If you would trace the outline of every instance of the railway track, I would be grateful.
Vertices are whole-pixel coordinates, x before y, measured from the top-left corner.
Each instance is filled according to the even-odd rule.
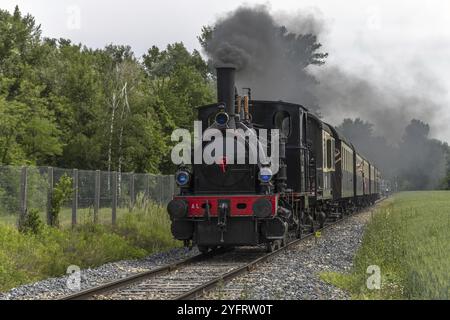
[[[111,282],[103,285],[78,292],[61,298],[61,300],[85,300],[89,299],[104,300],[146,300],[150,299],[161,300],[185,300],[199,298],[207,292],[236,277],[252,270],[262,263],[274,257],[284,251],[309,238],[314,237],[316,233],[310,233],[299,239],[292,240],[285,245],[270,253],[266,253],[257,247],[246,247],[233,250],[219,250],[205,254],[201,254],[175,263]],[[347,219],[351,215],[327,224],[317,231],[324,230]]]

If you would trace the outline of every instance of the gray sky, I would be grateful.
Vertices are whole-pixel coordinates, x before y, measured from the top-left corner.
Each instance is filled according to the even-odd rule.
[[[324,29],[320,35],[320,40],[330,55],[327,64],[330,66],[337,65],[348,72],[361,76],[366,75],[397,86],[407,88],[425,96],[430,95],[443,106],[433,124],[432,136],[450,142],[450,95],[448,91],[450,85],[450,1],[444,0],[394,1],[380,0],[374,1],[348,0],[344,1],[330,0],[279,0],[275,1],[207,0],[178,1],[174,0],[143,1],[135,0],[120,1],[106,0],[0,0],[0,8],[12,11],[17,3],[22,11],[31,13],[42,26],[44,36],[68,38],[75,42],[81,42],[90,47],[102,47],[110,43],[131,45],[136,54],[140,55],[153,45],[162,46],[177,41],[183,41],[189,49],[199,48],[196,37],[200,32],[202,25],[211,24],[220,16],[242,4],[267,3],[274,13],[311,12],[324,22]]]

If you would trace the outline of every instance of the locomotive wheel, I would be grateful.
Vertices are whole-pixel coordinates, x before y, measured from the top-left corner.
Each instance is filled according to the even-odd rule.
[[[207,246],[198,246],[198,250],[203,254],[206,254],[209,250],[210,248]]]
[[[301,239],[303,235],[303,226],[304,225],[300,224],[297,226],[296,233],[296,237],[297,239]]]
[[[285,247],[287,243],[287,237],[286,235],[282,238],[284,239],[279,240],[280,242],[280,246],[278,247],[282,248],[280,247]]]
[[[311,225],[310,232],[313,233],[318,229],[321,227],[317,224],[319,223],[314,221]]]
[[[222,247],[217,246],[212,246],[214,247],[209,247],[210,251],[211,251],[213,252],[218,250]]]
[[[309,231],[310,233],[314,233],[315,231],[315,223],[314,218],[310,215],[308,215],[306,222],[307,222],[306,226],[309,226]]]
[[[324,211],[320,211],[318,215],[318,219],[320,228],[323,228],[327,219],[327,215]]]
[[[277,250],[277,244],[276,242],[278,241],[268,241],[266,244],[266,251],[269,253],[274,251]]]
[[[319,225],[320,229],[324,228],[324,226],[325,222],[323,221],[324,222],[320,222]]]

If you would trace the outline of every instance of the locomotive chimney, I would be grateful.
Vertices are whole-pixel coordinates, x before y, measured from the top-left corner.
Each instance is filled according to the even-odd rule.
[[[234,119],[235,109],[235,66],[227,64],[229,65],[224,65],[216,66],[217,76],[217,97],[219,103],[225,103],[226,111],[232,119]]]

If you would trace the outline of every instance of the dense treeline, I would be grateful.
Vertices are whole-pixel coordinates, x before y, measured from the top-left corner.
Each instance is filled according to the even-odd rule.
[[[170,159],[170,134],[175,127],[191,128],[194,117],[194,107],[214,101],[214,78],[207,63],[197,51],[189,52],[182,43],[175,43],[162,50],[154,46],[141,57],[136,57],[129,46],[110,45],[103,49],[94,50],[65,39],[42,38],[40,27],[30,15],[22,15],[17,7],[13,14],[0,9],[0,164],[20,165],[24,164],[57,166],[71,168],[162,173],[172,172],[173,168]],[[428,138],[429,126],[415,119],[406,129],[403,141],[399,146],[390,146],[383,138],[374,136],[371,124],[358,119],[354,120],[346,119],[341,126],[342,131],[370,158],[375,160],[388,177],[395,177],[403,189],[450,188],[449,149],[447,144]],[[199,39],[204,41],[204,34]]]
[[[93,50],[63,39],[42,38],[40,28],[31,15],[23,16],[17,7],[12,15],[6,11],[0,11],[0,164],[23,164],[50,165],[71,168],[114,170],[158,173],[166,171],[171,167],[168,158],[170,135],[174,127],[188,127],[194,116],[193,106],[211,102],[214,95],[213,87],[210,83],[207,65],[196,50],[190,54],[181,42],[170,45],[163,51],[153,46],[140,60],[135,57],[130,47],[111,45],[101,50]]]
[[[385,177],[391,179],[393,184],[396,184],[399,190],[449,189],[450,189],[450,149],[448,144],[428,137],[430,129],[429,125],[419,120],[415,119],[411,120],[410,124],[406,127],[401,142],[395,145],[389,144],[384,137],[374,135],[372,124],[358,118],[354,120],[350,119],[345,119],[339,128],[344,135],[349,138],[355,146],[364,155],[376,163],[382,171]]]

